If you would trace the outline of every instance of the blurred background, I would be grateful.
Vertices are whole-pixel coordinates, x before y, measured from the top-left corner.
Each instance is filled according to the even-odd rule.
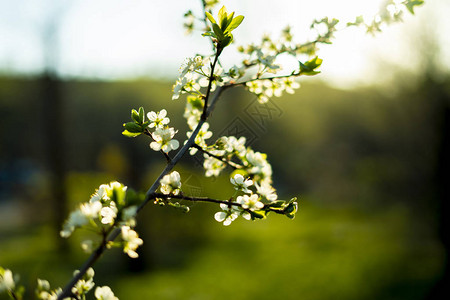
[[[189,215],[166,207],[148,206],[138,218],[138,231],[144,240],[139,259],[131,260],[118,250],[108,251],[95,268],[97,285],[110,285],[117,296],[125,299],[447,299],[449,279],[448,258],[449,251],[448,222],[450,131],[450,19],[450,4],[442,0],[431,0],[416,9],[416,16],[405,15],[403,23],[394,24],[375,36],[366,35],[361,29],[347,29],[337,33],[334,45],[321,46],[322,74],[314,78],[300,78],[301,87],[296,94],[274,99],[266,105],[261,105],[243,89],[228,90],[210,121],[215,136],[242,133],[255,150],[267,153],[274,170],[274,184],[281,199],[299,198],[300,209],[294,221],[273,214],[265,221],[251,222],[238,220],[226,228],[212,218],[218,207],[211,205],[192,205]],[[182,142],[188,128],[181,116],[184,110],[183,100],[171,101],[171,90],[183,58],[210,51],[209,43],[196,31],[192,37],[184,35],[183,14],[190,9],[200,14],[200,1],[144,1],[18,0],[0,2],[0,265],[20,274],[31,299],[37,278],[47,278],[53,287],[62,286],[87,257],[78,246],[84,234],[76,235],[67,241],[60,238],[58,233],[68,212],[90,196],[101,183],[117,180],[137,190],[146,191],[164,166],[164,159],[150,149],[146,138],[130,139],[121,135],[123,121],[128,121],[131,109],[142,106],[148,111],[166,108]],[[289,23],[297,41],[307,41],[310,21],[327,16],[336,17],[344,24],[358,15],[372,16],[376,13],[381,1],[230,0],[221,2],[229,9],[247,17],[235,34],[236,45],[258,42],[264,33],[277,35]],[[198,161],[185,158],[176,169],[180,172],[185,192],[225,199],[232,193],[227,174],[215,179],[205,178]],[[223,64],[230,67],[240,59],[233,46],[224,54]]]

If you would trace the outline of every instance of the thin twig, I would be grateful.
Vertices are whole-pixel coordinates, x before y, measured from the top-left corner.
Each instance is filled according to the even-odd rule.
[[[242,208],[245,211],[250,213],[252,209],[244,208],[243,208],[241,204],[230,200],[220,200],[207,197],[199,197],[185,196],[181,194],[176,195],[172,194],[153,193],[155,194],[153,194],[155,198],[160,198],[168,200],[169,199],[176,199],[189,201],[194,202],[205,202],[210,203],[225,204],[229,206],[234,206]],[[285,215],[285,211],[264,204],[264,206],[260,209],[280,214]]]
[[[233,202],[229,200],[220,200],[207,197],[196,197],[180,195],[166,194],[158,193],[154,193],[155,198],[170,199],[174,199],[185,200],[195,202],[205,202],[230,205],[241,207],[241,204],[237,203],[238,202]]]
[[[223,162],[227,164],[231,167],[235,169],[239,169],[244,167],[243,166],[234,162],[229,160],[226,158],[222,156],[215,155],[202,148],[202,147],[197,144],[194,144],[191,146],[197,149],[201,152],[207,155]]]
[[[206,120],[207,117],[208,103],[209,98],[212,86],[212,83],[214,79],[214,72],[216,64],[218,60],[218,58],[222,50],[218,45],[217,50],[213,63],[211,65],[211,72],[209,77],[209,81],[206,93],[204,100],[204,104],[203,111],[201,118],[202,120]]]

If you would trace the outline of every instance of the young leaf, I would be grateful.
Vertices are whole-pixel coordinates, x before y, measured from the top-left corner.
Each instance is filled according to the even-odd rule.
[[[252,210],[248,211],[250,214],[253,220],[256,219],[265,219],[266,217],[266,212],[262,210],[254,211],[250,211]]]
[[[222,31],[218,25],[214,23],[213,25],[212,23],[213,30],[219,40],[220,41],[224,39],[224,35]]]
[[[201,35],[203,36],[210,36],[216,38],[218,37],[212,32],[206,32]]]
[[[233,40],[233,36],[230,34],[228,34],[228,35],[224,37],[224,38],[221,42],[221,44],[220,42],[222,48],[224,48],[229,45],[232,41]]]
[[[222,30],[226,31],[226,30],[230,24],[232,22],[233,18],[235,12],[232,12],[231,14],[227,16],[227,21],[224,28],[223,26],[222,29]]]
[[[138,123],[139,123],[140,119],[140,116],[138,112],[134,109],[132,109],[131,114],[131,116],[132,120],[133,120]]]
[[[140,135],[141,134],[140,132],[138,133],[129,132],[128,130],[124,130],[122,133],[122,135],[129,137],[135,137]]]
[[[229,32],[230,32],[238,27],[242,22],[244,18],[244,16],[240,15],[236,17],[231,21],[231,22],[229,26],[227,26],[226,33]]]
[[[212,24],[216,24],[216,22],[212,15],[208,12],[204,13],[206,14],[206,16],[208,19]]]
[[[137,124],[133,122],[128,122],[123,125],[126,130],[133,133],[141,133],[143,132],[142,127]]]
[[[219,23],[222,29],[225,29],[223,28],[224,20],[226,23],[227,17],[227,11],[225,7],[226,6],[222,6],[222,7],[219,11],[218,13]]]
[[[139,118],[140,122],[139,122],[140,124],[144,123],[145,115],[145,113],[143,107],[140,107],[139,110]]]
[[[410,1],[405,1],[407,2],[403,4],[407,7],[406,8],[410,11],[410,13],[414,15],[414,6],[422,5],[425,2],[422,0],[408,0]]]
[[[316,55],[316,57],[304,63],[299,62],[300,66],[300,74],[303,75],[309,75],[309,76],[318,74],[321,71],[315,71],[315,69],[319,67],[322,63],[323,60],[319,58]]]

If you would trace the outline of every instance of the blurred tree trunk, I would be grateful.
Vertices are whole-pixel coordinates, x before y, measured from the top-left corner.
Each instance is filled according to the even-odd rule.
[[[49,199],[51,218],[51,225],[54,232],[57,247],[62,254],[67,252],[68,248],[68,244],[66,240],[61,238],[59,233],[62,225],[67,215],[67,196],[66,179],[67,175],[65,143],[65,138],[66,126],[64,110],[64,99],[63,95],[62,82],[57,72],[60,52],[59,37],[61,25],[63,21],[64,15],[70,8],[69,3],[64,2],[56,3],[48,10],[46,19],[43,25],[41,33],[43,45],[45,66],[41,77],[42,97],[42,105],[44,121],[44,145],[47,156],[47,164],[50,180],[50,199]]]
[[[44,145],[47,156],[47,166],[49,171],[50,187],[50,196],[49,203],[51,214],[51,225],[54,230],[55,236],[59,250],[67,250],[67,242],[59,236],[59,232],[67,214],[66,168],[65,159],[65,148],[64,136],[65,128],[64,105],[61,82],[56,76],[47,71],[41,76],[42,100],[42,105],[44,125]]]
[[[450,236],[449,232],[450,226],[450,138],[450,96],[446,91],[446,82],[448,85],[448,80],[445,80],[444,83],[439,83],[431,77],[425,83],[428,96],[427,101],[436,101],[432,104],[436,107],[437,125],[437,131],[440,138],[438,141],[438,157],[436,169],[436,188],[438,215],[438,227],[439,237],[445,249],[445,261],[444,270],[441,278],[429,295],[428,299],[450,299]]]

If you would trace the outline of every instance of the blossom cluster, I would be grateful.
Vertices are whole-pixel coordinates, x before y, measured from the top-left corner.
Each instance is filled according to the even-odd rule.
[[[290,94],[294,94],[295,93],[294,89],[301,87],[299,83],[295,81],[294,75],[289,77],[278,78],[272,79],[268,79],[248,81],[246,84],[248,91],[256,95],[259,102],[261,103],[265,103],[269,101],[269,98],[273,96],[280,97],[284,91]]]
[[[135,217],[137,210],[137,205],[136,200],[129,196],[127,198],[127,187],[118,182],[112,182],[109,184],[102,184],[91,197],[88,202],[81,203],[77,209],[71,212],[62,229],[60,235],[65,238],[69,237],[77,228],[88,228],[101,235],[109,228],[116,227],[120,227],[121,229],[124,252],[133,258],[138,256],[136,252],[137,247],[143,243],[143,242],[132,228],[136,225]],[[81,245],[82,249],[87,252],[91,252],[97,244],[92,240],[84,240]]]
[[[212,62],[210,57],[196,56],[192,58],[186,58],[181,67],[180,68],[180,75],[173,87],[173,93],[172,100],[178,99],[183,94],[187,94],[199,97],[205,96],[201,93],[201,88],[207,88],[211,83],[211,91],[215,90],[218,84],[222,84],[229,80],[221,67],[216,65],[214,69],[213,75],[211,69]]]
[[[0,267],[0,294],[4,292],[8,293],[13,298],[20,298],[23,291],[20,286],[19,288],[16,283],[19,279],[18,275],[13,275],[12,271],[11,270]]]
[[[170,120],[167,116],[166,118],[167,112],[165,109],[163,109],[157,113],[152,111],[147,114],[147,117],[150,122],[148,129],[155,129],[151,132],[151,136],[153,140],[150,144],[150,148],[156,151],[162,151],[166,153],[170,152],[171,150],[175,150],[179,148],[179,143],[177,140],[173,139],[175,134],[178,132],[173,128],[168,126]]]
[[[170,195],[168,194],[178,195],[181,191],[181,179],[180,174],[176,171],[174,171],[169,174],[165,175],[161,180],[160,182],[161,186],[160,185],[160,190],[163,194]]]
[[[244,194],[237,196],[235,202],[223,203],[219,204],[222,211],[215,213],[214,218],[219,222],[223,222],[224,227],[229,225],[240,216],[247,220],[251,220],[255,218],[264,218],[265,213],[260,211],[264,208],[265,204],[272,204],[278,197],[274,189],[267,180],[262,180],[260,185],[249,178],[245,178],[241,173],[236,173],[230,180],[236,190]]]
[[[348,22],[346,26],[362,26],[366,28],[367,33],[374,34],[377,32],[381,32],[384,25],[402,21],[405,10],[407,10],[414,15],[414,10],[415,6],[420,6],[425,2],[422,0],[388,0],[390,1],[385,1],[385,5],[381,6],[380,11],[369,20],[365,20],[362,16],[358,16],[353,22]]]
[[[71,291],[73,297],[68,297],[64,299],[85,299],[85,295],[92,290],[95,285],[93,278],[95,274],[94,270],[90,267],[78,282],[74,286]],[[37,281],[36,295],[38,300],[56,300],[62,292],[62,288],[51,289],[50,284],[47,280],[39,279]],[[111,289],[107,285],[102,287],[98,286],[95,290],[94,296],[96,300],[119,300],[114,294]],[[74,273],[75,277],[79,272],[77,269]]]
[[[271,165],[267,160],[267,155],[260,152],[256,152],[250,147],[245,147],[246,138],[244,137],[237,138],[233,136],[224,136],[219,138],[214,145],[205,147],[204,162],[205,174],[207,177],[214,176],[218,176],[220,173],[226,166],[228,164],[237,169],[243,174],[245,174],[251,177],[258,182],[263,180],[271,183],[272,169]]]

